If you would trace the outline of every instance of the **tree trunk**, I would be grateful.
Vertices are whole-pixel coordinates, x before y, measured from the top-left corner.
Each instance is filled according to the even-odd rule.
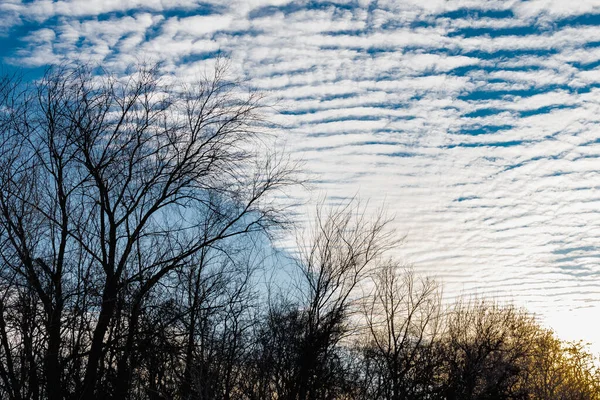
[[[115,279],[112,277],[106,279],[105,289],[103,293],[103,299],[100,312],[94,333],[87,363],[83,386],[83,391],[79,398],[89,400],[96,399],[96,389],[98,376],[99,364],[102,354],[105,335],[115,310],[117,290]]]

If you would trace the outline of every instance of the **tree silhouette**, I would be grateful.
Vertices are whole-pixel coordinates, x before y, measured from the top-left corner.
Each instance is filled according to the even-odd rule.
[[[223,66],[218,63],[213,76],[187,88],[163,84],[155,67],[141,67],[127,78],[98,75],[85,66],[51,68],[37,85],[24,87],[5,80],[2,85],[0,164],[0,251],[2,258],[2,336],[6,339],[2,375],[5,392],[14,398],[127,398],[131,392],[131,382],[140,361],[136,349],[144,336],[141,323],[150,316],[147,303],[153,299],[157,308],[169,298],[159,292],[178,273],[200,263],[206,248],[218,252],[219,246],[235,238],[266,231],[285,222],[283,212],[268,197],[293,182],[292,165],[285,159],[260,151],[261,96],[241,94],[237,85],[227,79]]]

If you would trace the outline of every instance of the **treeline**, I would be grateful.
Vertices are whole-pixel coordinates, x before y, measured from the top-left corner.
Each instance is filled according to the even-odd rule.
[[[123,78],[81,66],[53,67],[36,83],[21,82],[16,76],[5,76],[0,82],[0,395],[1,399],[257,399],[600,399],[600,383],[594,357],[581,344],[562,342],[523,310],[477,299],[444,307],[436,283],[420,277],[387,256],[400,243],[383,212],[372,215],[353,200],[330,210],[320,206],[310,229],[300,234],[294,262],[283,268],[277,258],[265,257],[268,239],[290,227],[292,213],[280,200],[287,189],[300,184],[295,163],[272,149],[265,137],[261,98],[227,78],[224,67],[218,63],[214,75],[191,84],[159,79],[156,68],[138,68]],[[275,280],[264,282],[270,270],[278,272]]]

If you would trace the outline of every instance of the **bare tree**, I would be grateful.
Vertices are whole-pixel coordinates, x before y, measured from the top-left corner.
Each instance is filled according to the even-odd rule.
[[[532,398],[547,399],[577,399],[588,400],[600,398],[600,372],[597,366],[598,359],[590,353],[582,342],[564,342],[558,339],[551,330],[541,330],[535,341],[535,346],[526,364],[527,372],[523,378],[523,388]]]
[[[448,315],[447,332],[441,344],[442,360],[445,377],[442,392],[445,399],[483,399],[494,398],[517,399],[526,395],[520,381],[527,372],[526,362],[534,348],[536,338],[540,331],[539,327],[531,315],[511,305],[503,306],[492,302],[479,300],[471,302],[460,301],[455,304]]]
[[[302,251],[298,266],[303,278],[302,285],[302,306],[306,316],[306,333],[301,347],[296,389],[293,398],[304,399],[317,398],[319,390],[323,390],[332,383],[327,381],[327,373],[323,369],[326,365],[323,361],[348,331],[348,318],[356,311],[354,307],[358,298],[357,287],[386,252],[398,244],[400,240],[389,227],[390,220],[381,211],[371,218],[359,202],[352,201],[331,210],[328,215],[324,213],[323,207],[318,208],[314,226],[307,243],[304,237],[299,240],[299,247]]]
[[[0,373],[6,396],[15,398],[128,398],[137,358],[136,350],[145,302],[177,271],[197,265],[203,251],[233,238],[269,230],[285,222],[282,211],[270,196],[294,182],[293,165],[277,155],[265,153],[261,139],[261,96],[242,94],[235,82],[228,80],[222,65],[217,65],[214,75],[186,89],[162,83],[157,68],[139,68],[126,79],[95,73],[85,66],[51,68],[36,86],[5,85],[0,107],[2,135],[0,146],[0,249],[4,295],[2,334],[6,339],[3,368]],[[6,319],[9,308],[21,299],[29,299],[20,312],[27,325]],[[30,354],[20,355],[20,349],[25,347]],[[32,365],[43,364],[43,372]]]
[[[408,398],[414,399],[431,397],[438,361],[436,355],[437,342],[443,334],[443,325],[441,305],[441,295],[435,282],[430,279],[418,279],[412,270],[403,267],[396,262],[389,261],[374,273],[373,280],[374,289],[371,295],[365,299],[364,314],[368,332],[364,349],[365,364],[364,368],[368,382],[368,398],[396,400]]]
[[[386,251],[393,247],[398,241],[388,226],[391,220],[380,212],[371,218],[358,202],[352,201],[326,212],[323,206],[318,208],[315,221],[311,231],[300,236],[298,242],[300,252],[296,265],[300,277],[295,292],[298,296],[286,296],[272,305],[258,336],[258,352],[255,370],[262,370],[267,373],[256,380],[260,383],[256,387],[261,395],[253,394],[251,398],[306,399],[321,399],[338,398],[345,390],[342,349],[338,344],[351,331],[350,318],[357,309],[359,294],[357,288]]]

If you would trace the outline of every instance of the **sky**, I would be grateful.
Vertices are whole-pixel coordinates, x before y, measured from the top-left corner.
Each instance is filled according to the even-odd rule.
[[[230,58],[231,72],[277,104],[272,117],[289,152],[302,159],[311,181],[314,193],[326,194],[331,201],[356,195],[375,204],[385,203],[399,233],[407,236],[397,254],[420,273],[436,277],[443,284],[446,297],[475,293],[514,302],[531,310],[563,338],[588,340],[600,353],[600,331],[595,323],[600,313],[600,0],[357,0],[351,1],[217,0],[0,0],[0,59],[5,69],[24,68],[34,77],[48,64],[79,59],[119,71],[141,60],[161,61],[165,72],[186,78],[200,76],[219,54]]]

